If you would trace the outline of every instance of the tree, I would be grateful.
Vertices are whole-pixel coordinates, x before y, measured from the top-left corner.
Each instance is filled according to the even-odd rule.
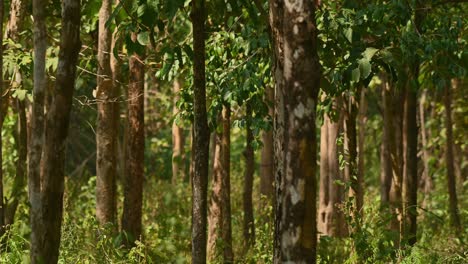
[[[122,217],[122,230],[126,236],[126,241],[127,245],[133,245],[134,241],[140,239],[142,228],[142,205],[143,193],[145,136],[144,131],[144,93],[145,71],[143,50],[134,51],[129,59],[129,69],[130,73],[128,89],[128,109],[127,120],[128,138],[126,171],[124,193],[124,205]],[[132,32],[132,41],[137,42],[137,34]]]
[[[193,50],[194,94],[194,127],[193,131],[194,151],[194,170],[192,184],[192,263],[197,264],[206,263],[206,246],[207,238],[206,233],[207,229],[207,196],[208,174],[209,144],[209,132],[207,120],[206,105],[205,72],[205,0],[194,0],[192,3],[192,11],[191,16],[193,27]]]
[[[317,53],[317,33],[315,23],[315,7],[313,1],[297,2],[270,0],[270,23],[273,34],[275,81],[276,88],[275,97],[275,126],[274,130],[275,144],[276,186],[276,201],[274,263],[290,262],[301,263],[316,263],[316,193],[315,166],[316,154],[315,111],[320,80],[320,66]]]
[[[261,194],[266,196],[269,201],[273,202],[274,194],[274,165],[273,133],[272,129],[262,132],[262,138],[263,146],[261,154],[260,185],[260,190]],[[274,116],[273,102],[274,100],[274,90],[269,87],[265,87],[266,100],[269,106],[269,116],[272,117]]]
[[[55,87],[52,93],[52,101],[46,118],[44,150],[43,164],[44,168],[43,173],[43,184],[41,192],[41,215],[40,223],[44,228],[40,234],[39,242],[41,240],[40,250],[38,255],[33,255],[32,263],[57,263],[59,254],[63,205],[65,157],[66,141],[68,133],[69,120],[74,90],[75,82],[76,67],[78,59],[78,53],[81,49],[80,32],[80,0],[64,0],[62,3],[62,28],[60,40],[60,47]]]
[[[117,148],[118,131],[115,124],[116,120],[115,107],[116,103],[115,90],[110,62],[111,52],[112,37],[110,28],[106,24],[110,17],[112,2],[111,0],[103,0],[99,13],[98,61],[97,86],[96,93],[98,113],[97,119],[96,140],[97,151],[96,158],[96,215],[100,224],[115,223],[116,211],[116,190]]]
[[[185,179],[185,166],[184,155],[185,139],[183,127],[179,126],[175,119],[172,125],[172,142],[173,146],[172,163],[172,183],[174,184],[180,181]],[[173,102],[174,103],[173,108],[173,115],[174,117],[178,114],[179,110],[177,106],[177,102],[180,98],[180,82],[176,79],[173,84],[173,93],[174,97]]]
[[[245,158],[246,166],[244,179],[243,192],[243,210],[244,212],[243,227],[244,247],[247,251],[255,242],[255,228],[252,197],[255,166],[255,161],[254,150],[253,145],[254,137],[252,129],[252,102],[248,101],[246,103],[246,126],[245,130],[246,134],[246,146],[243,154]]]

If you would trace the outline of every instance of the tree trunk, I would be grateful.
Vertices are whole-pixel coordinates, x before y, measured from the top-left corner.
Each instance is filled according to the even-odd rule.
[[[234,259],[232,243],[232,232],[231,209],[231,203],[230,196],[231,198],[230,169],[230,119],[231,113],[230,106],[227,104],[223,106],[222,115],[223,124],[222,143],[222,188],[221,192],[222,198],[222,205],[221,209],[222,215],[222,235],[224,251],[223,257],[225,263],[232,263]]]
[[[263,146],[261,154],[260,187],[260,193],[268,198],[270,202],[274,202],[274,170],[273,166],[274,160],[273,137],[273,129],[266,131],[262,131],[262,136]],[[274,99],[274,89],[267,87],[266,90],[266,99],[269,106],[269,114],[273,119],[274,113],[273,103]]]
[[[270,0],[270,10],[271,26],[273,33],[275,56],[275,79],[276,83],[275,102],[275,126],[274,130],[275,144],[276,196],[274,263],[315,263],[317,238],[316,233],[316,148],[315,115],[320,78],[320,66],[317,53],[317,46],[315,20],[315,7],[312,1],[293,3],[289,1]]]
[[[250,101],[247,101],[246,106],[246,147],[244,151],[244,155],[246,162],[246,167],[244,180],[243,195],[243,209],[244,213],[243,226],[244,247],[245,253],[254,245],[255,241],[255,232],[254,217],[252,196],[253,192],[253,185],[255,166],[255,160],[253,144],[254,138],[252,128],[252,106]]]
[[[43,242],[38,258],[33,259],[31,263],[36,263],[42,261],[45,263],[57,263],[59,254],[63,203],[66,143],[75,82],[76,68],[79,52],[81,47],[80,36],[80,0],[64,0],[62,3],[62,28],[55,88],[54,87],[52,102],[46,120],[44,152],[44,183],[41,195],[42,205],[41,218],[44,230],[39,241]]]
[[[452,104],[452,90],[448,84],[445,88],[445,93],[444,102],[446,118],[445,117],[446,133],[446,156],[447,176],[449,199],[449,210],[451,221],[452,226],[456,228],[460,232],[462,231],[460,217],[458,211],[458,202],[456,190],[456,182],[454,170],[453,140],[452,109],[451,102]]]
[[[214,148],[213,154],[213,158],[212,181],[212,191],[210,201],[209,213],[208,220],[208,258],[210,262],[216,262],[218,259],[220,254],[219,250],[220,246],[217,246],[217,242],[222,232],[221,228],[222,220],[222,179],[223,175],[222,170],[222,133],[217,130],[213,135],[213,139],[212,143]],[[219,117],[218,120],[222,120]]]
[[[179,181],[185,180],[185,171],[184,150],[185,140],[183,128],[177,125],[175,120],[172,125],[172,142],[173,146],[172,163],[172,183],[175,184]],[[173,118],[178,114],[179,110],[177,107],[177,103],[180,98],[179,94],[180,92],[180,82],[176,79],[173,84]]]
[[[98,63],[97,92],[96,94],[98,113],[97,119],[96,140],[97,151],[96,154],[96,213],[97,219],[100,225],[110,224],[115,224],[116,214],[116,174],[117,162],[115,153],[117,144],[118,136],[115,123],[115,90],[110,63],[112,37],[110,29],[106,24],[110,17],[112,4],[112,0],[103,0],[99,13]]]
[[[197,264],[206,263],[207,221],[207,196],[208,174],[209,144],[209,130],[207,121],[206,104],[205,71],[205,0],[194,0],[192,3],[192,11],[191,15],[193,27],[194,73],[194,165],[194,173],[192,183],[192,263]]]
[[[358,161],[357,176],[359,185],[361,190],[359,200],[360,198],[360,211],[363,205],[364,187],[365,163],[365,138],[367,118],[367,101],[366,97],[367,89],[366,87],[362,87],[360,94],[359,110],[358,117],[358,126],[359,130],[358,137]]]
[[[426,118],[425,117],[425,107],[427,92],[425,89],[422,93],[419,105],[420,124],[422,153],[423,168],[422,179],[422,183],[424,195],[424,198],[422,203],[422,207],[425,208],[427,207],[427,201],[429,197],[430,193],[433,189],[433,182],[432,178],[429,173],[429,153],[428,146],[427,133],[425,123]]]
[[[45,19],[45,11],[46,1],[40,0],[33,0],[34,36],[34,64],[33,77],[34,79],[33,98],[30,135],[31,141],[28,156],[28,181],[29,201],[31,206],[30,211],[31,233],[31,242],[30,255],[32,264],[40,263],[40,259],[43,254],[41,250],[42,243],[40,239],[43,227],[41,216],[41,172],[40,167],[42,156],[42,149],[44,130],[44,96],[47,85],[45,63],[47,45]]]
[[[125,142],[126,134],[125,129],[122,131],[124,135],[120,138],[121,124],[120,108],[121,103],[126,96],[126,92],[122,93],[121,89],[122,87],[122,74],[121,70],[122,66],[122,61],[118,55],[122,49],[122,40],[119,36],[118,28],[116,28],[112,34],[110,65],[112,75],[113,87],[115,92],[114,95],[115,99],[114,108],[113,115],[114,113],[114,132],[117,136],[117,139],[113,142],[116,144],[115,149],[116,150],[114,154],[117,161],[116,173],[115,175],[114,184],[117,185],[117,181],[118,179],[122,180],[124,178],[126,165],[126,159]],[[115,197],[118,196],[116,188],[115,190]],[[117,215],[117,208],[115,212]]]
[[[341,114],[339,120],[333,121],[330,118],[327,114],[324,117],[324,122],[321,128],[320,140],[320,176],[319,199],[318,220],[317,227],[320,235],[335,236],[341,236],[345,234],[345,223],[343,214],[337,206],[342,200],[343,189],[336,181],[343,181],[339,168],[337,139],[339,135],[340,125],[342,122]]]
[[[6,209],[5,216],[5,224],[9,225],[13,224],[19,201],[23,196],[23,192],[26,182],[26,171],[27,149],[25,102],[16,98],[15,101],[18,115],[17,132],[15,138],[18,154],[18,160],[16,163],[16,176],[14,180],[9,203],[4,205]],[[6,37],[17,43],[19,42],[19,33],[23,28],[23,24],[25,13],[25,2],[21,0],[12,0],[10,4],[10,15],[7,26]],[[15,74],[12,86],[14,88],[20,88],[22,84],[22,76],[19,67],[15,67]]]
[[[404,105],[404,132],[403,136],[404,162],[403,185],[403,212],[404,216],[403,237],[402,241],[410,245],[414,245],[416,243],[417,221],[417,181],[418,177],[417,172],[417,165],[418,159],[417,154],[418,138],[417,115],[417,90],[408,85],[406,88],[406,99]],[[413,78],[417,78],[416,74]]]
[[[127,246],[133,246],[134,242],[141,239],[142,225],[142,205],[143,191],[144,169],[144,149],[145,145],[144,112],[144,98],[145,68],[143,62],[143,55],[134,52],[130,58],[129,63],[129,67],[130,73],[128,89],[128,103],[127,126],[128,131],[127,162],[124,192],[124,204],[122,218],[122,230],[126,235],[126,242]],[[131,39],[136,40],[136,35],[134,32]]]

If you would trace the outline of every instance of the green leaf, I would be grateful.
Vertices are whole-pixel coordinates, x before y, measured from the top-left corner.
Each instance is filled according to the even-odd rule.
[[[148,31],[142,31],[144,32],[140,32],[137,36],[137,40],[141,45],[145,46],[149,44],[150,42],[150,38],[149,34],[150,35]]]
[[[352,81],[354,82],[358,82],[360,79],[360,70],[358,66],[357,68],[353,69],[352,72]]]
[[[347,40],[351,43],[352,43],[352,38],[353,32],[352,28],[347,28],[344,33],[345,36]]]
[[[359,59],[359,65],[360,77],[361,75],[362,79],[365,79],[370,75],[371,71],[371,65],[369,61],[370,60],[365,59],[361,59],[360,61]]]
[[[372,59],[372,58],[379,50],[375,48],[371,47],[367,48],[366,49],[363,53],[362,52],[363,57],[369,61]]]

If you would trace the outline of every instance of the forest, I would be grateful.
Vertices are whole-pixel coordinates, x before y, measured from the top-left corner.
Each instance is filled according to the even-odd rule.
[[[142,0],[0,0],[0,263],[62,264],[75,263],[260,263],[357,263],[468,263],[468,84],[467,80],[468,58],[468,5],[466,0]]]

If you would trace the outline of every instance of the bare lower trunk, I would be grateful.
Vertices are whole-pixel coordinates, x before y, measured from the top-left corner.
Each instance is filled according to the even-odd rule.
[[[315,7],[313,1],[305,1],[300,5],[292,4],[288,1],[270,0],[270,23],[273,35],[275,62],[275,119],[274,136],[275,140],[276,204],[274,254],[273,263],[315,263],[317,239],[316,232],[316,154],[317,149],[315,119],[315,114],[320,78],[320,66],[317,53],[317,46],[315,20]]]
[[[253,203],[252,199],[253,191],[253,185],[255,165],[255,159],[254,155],[253,142],[254,138],[252,128],[252,109],[251,102],[247,102],[246,105],[246,147],[244,151],[244,155],[246,162],[246,168],[244,180],[243,195],[243,207],[244,213],[243,226],[244,248],[246,252],[254,245],[255,241],[255,230],[253,208]]]
[[[260,186],[260,193],[268,198],[269,201],[273,202],[274,194],[274,170],[273,166],[274,160],[273,137],[273,130],[262,131],[262,136],[263,146],[261,155]],[[266,90],[266,100],[269,105],[269,114],[272,118],[274,114],[274,109],[272,105],[274,100],[274,90],[268,87],[264,90]]]
[[[44,96],[47,83],[46,81],[45,60],[47,46],[45,20],[45,11],[46,1],[40,0],[33,0],[34,36],[34,72],[33,104],[32,103],[30,146],[28,154],[28,184],[30,208],[31,236],[31,244],[30,255],[32,264],[39,263],[42,255],[41,248],[42,243],[40,239],[43,226],[41,222],[41,200],[40,196],[41,192],[41,172],[40,167],[42,156],[42,151],[44,128]]]
[[[205,0],[194,0],[192,3],[192,10],[191,17],[193,26],[194,76],[194,144],[192,150],[194,153],[194,170],[192,182],[192,264],[201,264],[206,263],[207,221],[207,196],[208,174],[209,144],[209,130],[207,121],[206,104],[205,69]]]
[[[224,250],[224,255],[223,253],[225,263],[232,263],[234,259],[232,243],[231,203],[231,199],[230,166],[230,121],[231,111],[229,105],[224,105],[222,113],[223,126],[222,149],[222,189],[221,193],[222,197],[222,234]]]
[[[360,95],[359,109],[358,118],[358,127],[359,131],[358,136],[358,164],[357,173],[358,183],[361,189],[360,196],[360,202],[361,210],[363,205],[364,187],[365,163],[365,137],[367,118],[367,97],[366,99],[367,88],[362,87]]]
[[[445,91],[444,104],[445,108],[446,141],[446,155],[447,176],[449,199],[449,209],[451,221],[452,226],[456,228],[460,232],[462,231],[460,217],[458,211],[458,202],[456,188],[456,182],[454,170],[453,145],[454,145],[453,138],[452,109],[451,103],[452,103],[452,90],[450,86],[446,86]]]
[[[64,0],[62,3],[62,28],[60,44],[59,61],[56,76],[56,84],[53,93],[50,109],[47,115],[45,133],[44,156],[44,183],[41,195],[42,209],[41,221],[44,229],[40,236],[42,243],[38,258],[32,260],[32,263],[42,262],[47,263],[57,263],[59,254],[63,205],[66,142],[75,83],[76,67],[78,59],[78,53],[81,47],[80,36],[80,0]]]
[[[144,148],[145,144],[144,115],[144,86],[145,68],[143,62],[143,56],[139,54],[135,53],[130,57],[129,66],[130,73],[128,91],[128,105],[127,126],[128,132],[127,163],[124,192],[124,204],[122,218],[122,230],[126,235],[126,241],[127,246],[132,246],[136,240],[141,240],[142,224],[142,204],[143,192],[144,170]]]
[[[106,25],[111,13],[111,8],[112,4],[111,0],[103,0],[101,8],[99,12],[99,29],[98,52],[97,101],[98,114],[97,119],[96,142],[97,147],[96,160],[96,171],[97,175],[96,184],[96,214],[98,222],[102,225],[110,223],[115,225],[116,213],[116,187],[115,183],[116,179],[117,158],[115,154],[117,145],[118,135],[116,128],[115,109],[116,102],[115,93],[116,95],[110,63],[112,36],[110,30]]]
[[[174,120],[172,127],[172,142],[173,146],[172,161],[172,183],[174,184],[185,179],[185,170],[184,151],[185,139],[182,127],[178,126]],[[175,80],[173,84],[173,115],[174,117],[178,114],[179,110],[176,104],[180,97],[179,95],[180,91],[180,84],[178,80]]]
[[[219,257],[220,253],[217,246],[217,242],[219,239],[221,234],[222,212],[221,214],[222,198],[222,138],[222,132],[215,132],[214,135],[213,145],[214,147],[213,157],[212,184],[212,191],[210,201],[209,213],[208,218],[208,258],[211,262],[216,261]]]
[[[420,125],[421,138],[422,154],[423,167],[422,180],[421,178],[423,189],[424,195],[424,199],[422,203],[422,207],[425,208],[427,207],[427,201],[431,192],[433,189],[433,181],[431,176],[429,173],[429,157],[430,159],[428,147],[427,133],[425,123],[425,107],[427,92],[427,90],[424,90],[421,96],[419,105]]]
[[[320,235],[335,236],[343,236],[345,233],[345,226],[344,216],[339,207],[342,201],[343,188],[336,181],[343,181],[339,168],[338,153],[338,147],[337,140],[339,135],[340,125],[342,123],[342,119],[332,121],[329,116],[325,114],[324,118],[324,122],[321,128],[320,141],[320,176],[319,199],[319,204],[317,226]]]

